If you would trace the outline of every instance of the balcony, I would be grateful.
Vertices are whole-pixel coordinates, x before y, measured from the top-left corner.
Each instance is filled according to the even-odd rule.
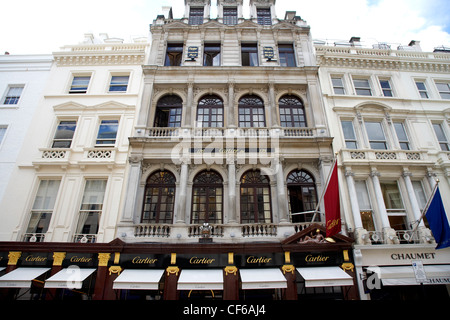
[[[411,164],[418,163],[422,164],[429,163],[434,163],[433,159],[429,159],[428,151],[406,150],[384,150],[362,149],[343,149],[340,151],[343,162],[363,163],[368,162],[374,162],[400,164],[406,163]]]
[[[193,138],[200,137],[225,137],[229,138],[252,137],[283,138],[310,138],[317,137],[317,129],[308,127],[288,128],[192,128],[182,128],[178,127],[174,128],[168,127],[155,127],[146,129],[144,135],[138,134],[138,136],[148,138],[180,138],[189,137]]]
[[[118,235],[126,242],[163,242],[175,243],[180,241],[191,243],[198,243],[201,238],[209,238],[214,242],[225,243],[229,243],[255,241],[260,241],[277,242],[283,240],[287,237],[292,235],[307,228],[312,223],[289,223],[283,224],[265,223],[243,224],[207,224],[206,226],[201,224],[191,224],[187,225],[181,224],[147,224],[123,225],[118,228]]]
[[[99,163],[102,164],[115,163],[117,160],[117,148],[107,147],[96,147],[92,148],[85,148],[78,150],[71,148],[40,148],[40,157],[33,161],[33,165],[37,167],[44,165],[57,165],[66,166],[76,164],[82,165]]]

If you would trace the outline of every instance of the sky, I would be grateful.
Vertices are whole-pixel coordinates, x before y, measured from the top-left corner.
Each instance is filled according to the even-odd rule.
[[[130,43],[134,38],[149,37],[149,26],[161,11],[161,6],[173,6],[174,19],[181,18],[184,13],[184,0],[79,0],[75,1],[55,0],[13,0],[15,1],[0,1],[0,55],[7,51],[11,54],[50,54],[55,51],[59,51],[62,46],[82,43],[85,33],[91,33],[97,36],[101,33],[107,33],[110,37],[121,38]],[[423,51],[433,51],[434,47],[443,46],[450,47],[450,0],[444,0],[307,0],[276,0],[276,13],[278,18],[283,19],[286,11],[294,11],[310,25],[313,39],[324,40],[331,44],[337,41],[348,41],[352,36],[361,37],[363,46],[370,46],[374,43],[383,42],[391,44],[394,50],[399,45],[408,45],[411,40],[419,41]],[[216,0],[212,0],[211,18],[216,18]],[[244,17],[249,18],[248,0],[244,0]]]

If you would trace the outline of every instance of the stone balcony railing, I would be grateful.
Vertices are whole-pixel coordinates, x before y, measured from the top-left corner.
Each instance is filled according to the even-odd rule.
[[[43,148],[39,149],[41,153],[41,157],[32,162],[36,165],[55,164],[67,164],[75,162],[85,163],[108,162],[114,162],[116,159],[117,148],[105,147],[95,147],[93,148],[85,148],[79,151],[69,148]]]
[[[425,162],[430,161],[428,154],[429,153],[425,151],[403,150],[384,150],[362,149],[342,149],[341,152],[342,158],[344,162],[353,162],[376,161],[403,162]]]
[[[191,138],[202,137],[264,137],[271,138],[269,137],[296,138],[312,138],[318,136],[316,128],[307,127],[287,128],[210,128],[182,128],[178,127],[174,128],[170,127],[154,127],[145,129],[144,137],[153,138],[193,137]]]

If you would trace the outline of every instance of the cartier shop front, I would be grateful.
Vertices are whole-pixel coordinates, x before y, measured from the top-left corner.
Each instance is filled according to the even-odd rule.
[[[18,291],[31,290],[33,299],[150,300],[177,300],[200,299],[237,300],[254,299],[307,300],[311,298],[336,299],[358,299],[356,281],[351,252],[352,239],[339,235],[325,240],[323,227],[314,225],[288,238],[281,243],[218,244],[214,243],[184,244],[128,244],[118,239],[106,244],[33,243],[0,242],[0,251],[8,261],[0,278],[1,299],[15,299],[27,297]]]

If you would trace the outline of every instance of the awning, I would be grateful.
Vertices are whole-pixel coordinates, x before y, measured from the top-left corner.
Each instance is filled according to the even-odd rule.
[[[321,267],[299,268],[296,269],[305,280],[305,287],[319,287],[342,286],[353,286],[353,278],[341,269],[340,267],[335,266],[333,267]]]
[[[18,288],[30,288],[33,280],[37,278],[49,270],[51,268],[18,268],[0,277],[0,287],[3,288],[15,287]]]
[[[390,266],[386,267],[371,267],[367,268],[367,271],[373,272],[377,273],[378,278],[382,281],[383,285],[389,286],[400,285],[417,285],[419,284],[416,280],[414,272],[412,266]],[[424,265],[424,269],[427,279],[427,280],[424,284],[436,285],[437,284],[450,284],[450,265]]]
[[[61,270],[46,280],[44,287],[47,288],[62,288],[77,289],[81,289],[83,281],[97,269],[91,268],[66,268]]]
[[[126,269],[114,280],[113,285],[113,289],[127,289],[150,290],[159,290],[159,283],[164,272],[164,270],[156,269],[145,270],[137,269]]]
[[[207,269],[203,270],[197,269],[191,270],[182,270],[178,281],[177,290],[223,290],[223,269]]]
[[[265,269],[263,268],[261,269],[240,269],[239,273],[240,272],[242,284],[242,289],[268,289],[287,288],[287,281],[280,269],[276,268],[269,268]]]

